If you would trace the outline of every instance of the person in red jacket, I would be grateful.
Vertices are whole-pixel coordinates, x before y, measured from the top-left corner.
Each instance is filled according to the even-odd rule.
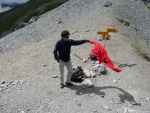
[[[92,58],[96,57],[96,58],[99,62],[100,64],[103,63],[109,68],[116,72],[121,72],[122,71],[121,68],[120,68],[115,64],[113,64],[110,58],[107,53],[106,49],[104,49],[106,48],[102,45],[103,44],[98,41],[94,40],[90,40],[90,44],[91,44],[95,46],[91,49],[90,53],[90,57],[94,57]]]

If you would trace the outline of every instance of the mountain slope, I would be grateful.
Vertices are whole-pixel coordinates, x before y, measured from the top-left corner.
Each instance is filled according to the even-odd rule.
[[[0,96],[0,113],[17,113],[15,112],[23,113],[87,113],[137,113],[150,113],[150,105],[149,96],[150,92],[149,81],[150,83],[149,75],[150,71],[149,70],[150,63],[145,60],[136,53],[135,49],[131,46],[131,42],[130,40],[123,31],[123,26],[118,21],[112,11],[113,5],[117,4],[119,1],[112,0],[112,7],[104,7],[105,0],[70,0],[58,8],[46,13],[39,18],[39,20],[7,36],[0,41],[1,48],[0,61],[0,79],[6,82],[1,82],[0,89],[1,87]],[[92,80],[95,86],[92,88],[88,88],[81,86],[76,86],[69,88],[60,89],[59,82],[59,78],[52,78],[53,74],[59,76],[58,63],[54,61],[53,54],[54,45],[59,38],[60,40],[60,34],[62,30],[67,29],[72,33],[71,38],[76,39],[91,39],[97,36],[96,31],[103,30],[108,26],[114,26],[120,31],[115,34],[111,34],[111,40],[105,42],[108,53],[115,62],[121,64],[136,64],[131,67],[124,67],[123,72],[119,74],[115,73],[110,70],[107,76],[98,76]],[[78,47],[72,48],[72,59],[74,65],[82,65],[85,69],[88,65],[83,63],[73,55],[75,53],[85,57],[89,54],[90,45],[86,44]],[[141,106],[132,104],[136,102],[141,104]],[[12,80],[18,80],[17,82]],[[9,84],[4,87],[8,83]]]

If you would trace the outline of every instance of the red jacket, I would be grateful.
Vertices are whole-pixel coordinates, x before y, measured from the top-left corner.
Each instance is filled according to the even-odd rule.
[[[106,66],[113,70],[117,72],[121,72],[122,70],[115,64],[113,64],[109,56],[108,55],[106,50],[104,46],[99,42],[95,40],[91,40],[90,43],[94,45],[94,48],[91,49],[91,53],[89,54],[96,56],[99,62],[100,63],[104,62]]]

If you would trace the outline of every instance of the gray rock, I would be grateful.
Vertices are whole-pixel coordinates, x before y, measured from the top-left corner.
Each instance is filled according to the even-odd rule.
[[[37,16],[35,16],[31,18],[28,22],[29,24],[34,22],[38,20],[39,17]]]
[[[104,7],[108,7],[112,6],[112,2],[108,1],[107,1],[104,3]]]
[[[52,78],[58,78],[58,75],[52,75]]]
[[[2,81],[1,84],[5,84],[6,82],[7,81]]]
[[[110,109],[109,106],[105,105],[104,105],[102,107],[103,109],[108,111],[112,111],[111,107]]]

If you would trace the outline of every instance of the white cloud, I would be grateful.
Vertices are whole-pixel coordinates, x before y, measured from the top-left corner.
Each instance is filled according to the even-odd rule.
[[[30,0],[0,0],[0,3],[24,3]]]

